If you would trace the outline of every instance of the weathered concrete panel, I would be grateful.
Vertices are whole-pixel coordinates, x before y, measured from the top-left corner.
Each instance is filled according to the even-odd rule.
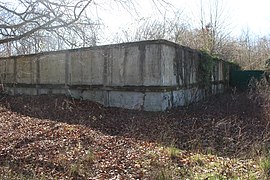
[[[185,57],[186,59],[185,54],[185,49],[183,48],[179,49],[178,50],[179,55],[180,57],[179,68],[178,72],[179,70],[179,84],[180,86],[184,86],[185,84],[185,76],[186,78],[185,73],[186,69],[185,68]]]
[[[14,83],[15,78],[14,75],[15,77],[14,70],[15,62],[13,58],[11,61],[7,61],[6,64],[6,73],[5,82],[12,83]]]
[[[82,99],[82,91],[81,90],[73,89],[69,89],[66,91],[66,95],[76,99]]]
[[[139,92],[126,92],[116,91],[112,91],[110,92],[109,93],[109,102],[108,106],[114,107],[118,107],[130,109],[141,109],[143,108],[144,94]]]
[[[172,94],[173,98],[173,106],[175,107],[184,106],[186,104],[185,97],[185,93],[184,95],[185,91],[184,90],[181,90],[177,91],[173,91],[173,96]]]
[[[37,80],[36,81],[37,69],[36,61],[34,57],[27,57],[23,56],[16,59],[16,82],[18,83],[31,84],[35,84]]]
[[[164,107],[164,102],[163,102],[164,100],[163,93],[159,92],[146,92],[145,95],[144,105],[143,109],[147,111],[163,111],[167,108]],[[167,100],[166,98],[165,101]]]
[[[224,73],[223,75],[224,72],[224,68],[223,70],[224,67],[222,61],[219,61],[218,75],[218,81],[220,81],[224,80]]]
[[[162,77],[161,75],[162,81],[162,85],[165,86],[172,86],[177,85],[176,79],[177,73],[177,65],[175,61],[177,61],[175,55],[176,57],[176,52],[175,47],[166,45],[161,45],[161,65]]]
[[[172,93],[170,92],[146,92],[145,94],[144,101],[144,105],[143,110],[150,111],[164,111],[173,107],[173,102]]]
[[[175,91],[173,91],[173,106],[175,107],[184,106],[194,102],[197,102],[205,98],[205,91],[204,89],[192,88],[190,89],[186,89]]]
[[[103,104],[103,105],[107,106],[107,104],[105,104],[105,98],[107,97],[105,97],[107,94],[107,92],[103,91],[83,91],[81,97],[86,100],[89,100]]]
[[[70,52],[70,79],[69,84],[74,85],[99,85],[103,84],[103,80],[104,60],[104,52],[101,50],[91,50],[85,51],[87,50],[83,50],[81,51],[74,51]]]
[[[193,81],[192,79],[193,84],[199,83],[199,74],[198,70],[199,72],[199,67],[200,55],[199,53],[195,51],[194,54],[194,59],[193,74]]]
[[[40,83],[43,84],[65,84],[65,72],[66,54],[64,53],[56,53],[58,54],[53,54],[41,56],[39,59],[40,69]]]
[[[11,87],[4,87],[4,89],[5,93],[6,93],[10,95],[15,95],[16,93],[15,92],[15,88]]]
[[[94,85],[103,85],[104,83],[104,76],[103,78],[104,70],[104,50],[92,50],[88,51],[84,51],[82,57],[86,59],[90,57],[91,61],[91,84]],[[90,72],[85,70],[85,74],[84,77],[83,82],[88,82],[88,73],[86,72]]]
[[[124,63],[124,72],[123,70],[124,78],[124,85],[130,85],[141,86],[143,85],[144,73],[144,69],[143,69],[145,58],[145,51],[144,49],[137,46],[132,46],[134,47],[129,47],[126,49]]]
[[[64,89],[52,89],[52,92],[50,93],[55,94],[62,94],[60,95],[66,94],[66,90]]]
[[[0,60],[0,83],[14,83],[14,59],[3,59],[5,60]]]
[[[1,62],[0,60],[0,82],[1,84],[5,82],[6,70],[6,60],[2,60]]]
[[[144,81],[143,85],[148,86],[157,86],[161,85],[161,46],[158,44],[154,44],[152,45],[147,45],[145,50],[146,50],[145,58],[144,71]]]
[[[172,108],[173,106],[172,97],[172,93],[170,92],[167,92],[163,93],[163,94],[162,109],[158,111],[164,111]]]
[[[82,59],[81,51],[75,51],[73,52],[69,52],[67,62],[69,66],[68,84],[75,85],[80,84],[84,84],[82,83],[83,73],[83,67],[90,68],[89,62],[91,61],[88,59]]]
[[[193,51],[189,49],[187,49],[186,52],[185,67],[186,68],[185,73],[185,77],[184,79],[186,80],[185,84],[188,88],[192,83],[192,75],[193,71],[192,73],[193,70],[192,70],[194,58],[193,57]]]
[[[121,46],[119,46],[111,49],[110,54],[111,58],[110,58],[112,66],[111,75],[111,85],[114,86],[123,86],[125,82],[125,75],[127,68],[128,67],[125,67],[127,53],[125,52],[127,51],[125,47]]]
[[[16,88],[16,94],[25,95],[37,95],[37,89],[33,88]]]
[[[51,89],[47,89],[41,88],[42,89],[38,89],[38,95],[42,95],[51,94],[52,90],[51,92]]]

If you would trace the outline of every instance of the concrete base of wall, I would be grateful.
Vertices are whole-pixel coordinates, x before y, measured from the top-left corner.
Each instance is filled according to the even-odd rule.
[[[77,90],[79,89],[47,88],[40,88],[18,87],[6,87],[5,92],[10,95],[34,95],[53,94],[57,94],[64,95],[78,99],[88,100],[92,101],[97,102],[107,107],[118,107],[123,108],[150,111],[164,111],[172,108],[189,105],[189,104],[200,101],[208,96],[206,90],[202,89],[195,88],[187,89],[174,90],[162,92],[142,92],[113,90],[91,90],[85,89]],[[212,85],[210,94],[218,94],[224,92],[224,85],[221,84],[217,85]]]

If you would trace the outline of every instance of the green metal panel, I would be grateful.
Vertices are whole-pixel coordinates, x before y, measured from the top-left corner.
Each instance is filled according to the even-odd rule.
[[[250,70],[242,71],[238,70],[234,70],[230,72],[230,86],[235,87],[240,90],[247,90],[248,88],[249,83],[252,77],[253,77],[259,80],[259,79],[263,77],[264,73],[264,71],[258,70]]]

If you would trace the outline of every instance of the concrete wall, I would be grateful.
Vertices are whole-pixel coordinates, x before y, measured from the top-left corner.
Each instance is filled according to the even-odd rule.
[[[175,44],[171,42],[163,40],[157,40],[155,41],[146,41],[77,49],[53,52],[49,52],[22,56],[17,56],[0,59],[0,81],[4,86],[7,93],[12,94],[26,94],[30,95],[49,94],[65,94],[76,98],[80,98],[98,102],[106,106],[115,107],[120,107],[132,109],[139,109],[153,111],[162,111],[174,107],[186,105],[190,103],[199,101],[210,94],[215,94],[223,92],[227,83],[228,75],[225,70],[226,63],[223,61],[215,61],[213,69],[211,90],[200,87],[199,83],[200,79],[199,69],[199,64],[202,60],[201,53],[195,50]]]

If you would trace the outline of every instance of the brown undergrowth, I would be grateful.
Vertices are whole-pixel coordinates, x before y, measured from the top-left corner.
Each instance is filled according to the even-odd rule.
[[[263,85],[264,90],[259,86],[248,93],[230,93],[214,97],[206,101],[183,108],[178,108],[165,112],[146,112],[113,108],[105,108],[96,103],[86,101],[70,99],[63,96],[2,96],[0,102],[0,169],[1,179],[19,179],[23,178],[44,179],[60,178],[67,179],[137,179],[177,179],[181,178],[201,179],[214,178],[218,179],[239,177],[246,179],[266,178],[270,168],[270,161],[268,151],[270,137],[269,122],[269,86]]]

